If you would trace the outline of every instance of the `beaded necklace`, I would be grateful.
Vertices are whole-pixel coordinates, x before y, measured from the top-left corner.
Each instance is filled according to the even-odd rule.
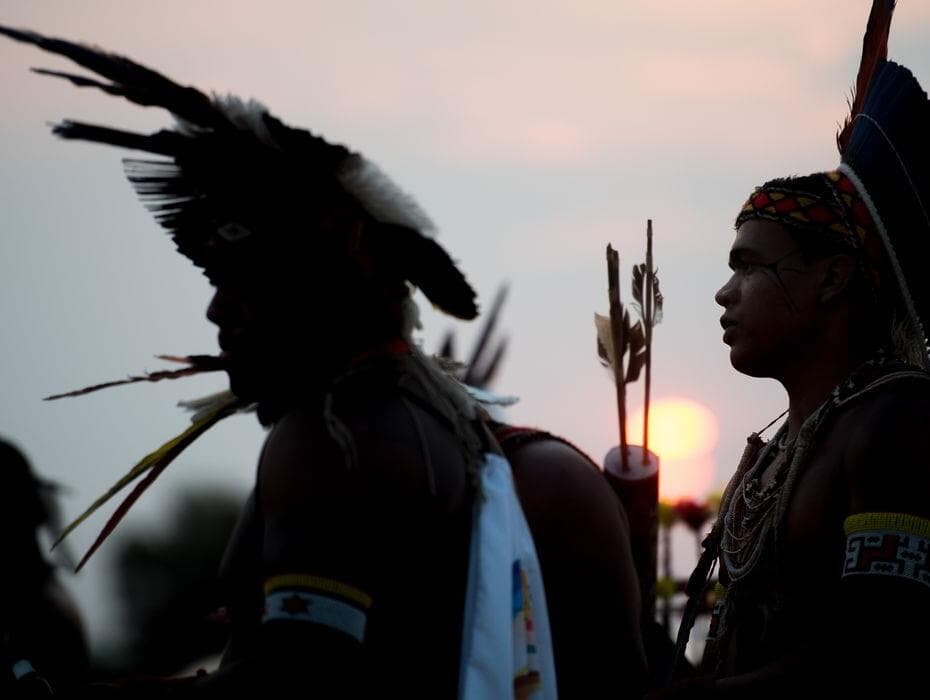
[[[683,657],[699,606],[719,557],[723,571],[729,579],[724,602],[739,585],[755,568],[771,541],[775,548],[774,561],[778,562],[779,531],[797,479],[806,465],[816,435],[827,419],[842,407],[885,384],[904,379],[930,380],[928,373],[908,365],[880,351],[877,357],[861,365],[844,381],[835,387],[827,398],[804,423],[793,441],[787,441],[787,426],[782,426],[770,442],[764,444],[755,432],[749,438],[746,451],[724,495],[715,525],[703,542],[704,551],[686,587],[688,599],[677,638],[674,669]],[[769,464],[771,477],[763,486],[760,477]],[[726,633],[722,621],[717,643],[721,644]]]
[[[765,447],[754,465],[737,485],[723,518],[723,528],[720,546],[720,555],[731,581],[735,582],[750,574],[760,559],[775,523],[776,507],[783,490],[791,461],[785,440],[788,430],[783,426],[776,435]],[[771,478],[763,480],[763,475],[768,470]]]

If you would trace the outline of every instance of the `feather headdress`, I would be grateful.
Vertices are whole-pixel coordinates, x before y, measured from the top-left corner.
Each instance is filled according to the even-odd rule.
[[[174,127],[146,134],[69,120],[53,125],[53,132],[64,139],[91,141],[149,153],[156,158],[125,158],[123,167],[134,189],[161,226],[169,232],[178,250],[215,281],[231,274],[253,276],[266,261],[271,272],[285,261],[328,267],[330,251],[347,251],[351,262],[356,227],[332,225],[334,212],[348,211],[365,222],[373,240],[369,252],[383,277],[416,285],[439,310],[466,320],[477,316],[475,293],[446,251],[430,237],[436,228],[417,204],[370,161],[343,146],[330,143],[308,131],[287,126],[256,101],[229,96],[209,96],[192,87],[183,86],[127,58],[95,48],[27,31],[0,26],[0,34],[64,57],[95,74],[91,76],[55,70],[35,69],[39,74],[65,79],[77,87],[96,89],[139,105],[165,108],[175,119]],[[226,391],[192,408],[197,411],[188,429],[146,456],[64,530],[58,542],[120,491],[138,479],[135,487],[110,518],[78,568],[96,551],[139,497],[185,448],[221,419],[252,406]],[[184,363],[181,369],[156,371],[49,397],[77,396],[108,387],[137,382],[150,382],[224,369],[223,359],[195,354],[187,357],[163,356],[166,360]],[[342,247],[330,239],[346,237]]]
[[[76,86],[93,88],[143,106],[167,109],[175,118],[175,127],[145,134],[69,120],[53,125],[53,132],[63,138],[96,142],[147,152],[159,159],[125,159],[126,174],[139,195],[173,239],[179,251],[211,275],[233,263],[255,267],[255,247],[279,244],[325,258],[321,227],[335,207],[348,208],[373,224],[378,263],[393,276],[417,286],[437,308],[458,318],[471,319],[477,315],[474,292],[445,250],[431,238],[434,226],[416,203],[364,157],[302,129],[287,126],[256,101],[208,95],[192,87],[183,86],[127,58],[76,43],[0,26],[0,34],[65,57],[96,74],[96,78],[55,70],[37,69],[38,73],[67,80]],[[290,257],[292,248],[273,260]]]
[[[895,289],[897,298],[881,296],[895,311],[896,349],[930,370],[927,329],[930,318],[930,278],[922,267],[930,255],[930,99],[908,69],[888,59],[888,43],[895,0],[873,0],[863,42],[861,61],[849,103],[851,111],[835,137],[842,161],[836,170],[803,177],[776,178],[754,191],[736,219],[737,226],[749,218],[768,218],[796,229],[830,237],[859,251],[860,260],[876,291]],[[893,279],[886,285],[882,281],[889,270]]]
[[[930,317],[930,279],[923,267],[930,254],[930,99],[908,68],[887,59],[890,24],[895,4],[894,0],[874,0],[863,42],[863,51],[849,116],[837,139],[842,162],[839,168],[853,183],[868,209],[882,242],[916,341],[920,346],[925,368],[930,369],[926,330]]]

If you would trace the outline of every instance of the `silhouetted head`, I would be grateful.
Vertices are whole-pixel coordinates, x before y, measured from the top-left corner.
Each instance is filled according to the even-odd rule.
[[[49,502],[54,486],[37,478],[24,454],[10,442],[0,439],[0,520],[3,532],[17,536],[31,535],[41,526],[47,523],[51,515]]]
[[[725,341],[731,348],[731,360],[737,369],[753,376],[780,376],[783,369],[802,357],[807,344],[818,342],[818,334],[841,329],[855,356],[864,359],[880,347],[918,363],[921,353],[913,332],[908,333],[908,314],[886,250],[866,203],[851,180],[840,170],[799,177],[769,180],[750,195],[736,219],[737,235],[730,252],[731,278],[715,297],[725,309],[721,322],[725,329]],[[842,324],[830,323],[841,316]]]

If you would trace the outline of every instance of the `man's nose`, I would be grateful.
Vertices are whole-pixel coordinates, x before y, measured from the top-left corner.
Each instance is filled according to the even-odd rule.
[[[206,318],[212,323],[216,325],[220,325],[226,314],[225,310],[226,306],[221,290],[217,289],[214,294],[209,303],[206,312]]]
[[[734,272],[727,281],[715,294],[715,300],[718,305],[726,307],[732,304],[736,299],[737,290],[736,275]]]

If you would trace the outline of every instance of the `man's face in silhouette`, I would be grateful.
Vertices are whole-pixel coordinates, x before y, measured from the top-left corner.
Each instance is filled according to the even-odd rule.
[[[298,330],[301,316],[295,311],[297,292],[287,290],[285,285],[266,280],[259,282],[244,276],[240,278],[223,279],[215,283],[216,290],[207,310],[207,318],[218,327],[218,340],[230,379],[230,388],[239,398],[259,400],[278,390],[280,381],[293,367],[294,358],[299,355],[302,334]]]
[[[730,360],[736,370],[752,376],[781,378],[788,367],[799,359],[799,351],[810,336],[811,325],[817,322],[816,276],[807,264],[794,238],[783,225],[767,220],[753,219],[741,224],[729,254],[730,278],[717,293],[715,299],[725,309],[720,321],[724,329],[723,340],[730,348]]]

